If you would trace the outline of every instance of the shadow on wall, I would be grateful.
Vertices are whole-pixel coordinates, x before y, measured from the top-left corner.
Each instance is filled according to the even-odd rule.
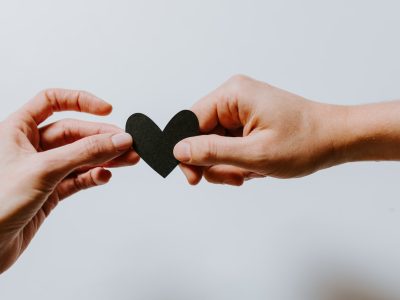
[[[399,300],[400,298],[389,295],[389,292],[376,289],[365,284],[356,283],[350,280],[346,282],[341,278],[340,282],[336,282],[333,284],[326,285],[322,290],[322,297],[319,299],[328,300]]]

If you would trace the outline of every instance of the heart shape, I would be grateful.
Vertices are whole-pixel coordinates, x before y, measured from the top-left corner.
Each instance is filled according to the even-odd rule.
[[[173,154],[173,149],[178,142],[188,137],[199,135],[199,122],[195,114],[191,111],[187,110],[183,110],[176,114],[169,122],[163,131],[148,117],[141,113],[136,113],[130,116],[126,124],[126,130],[132,137],[134,142],[133,146],[135,150],[146,163],[164,178],[168,176],[179,163],[175,158]]]

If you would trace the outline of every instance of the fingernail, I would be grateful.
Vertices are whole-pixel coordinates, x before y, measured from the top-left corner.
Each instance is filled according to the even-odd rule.
[[[120,133],[113,136],[112,137],[112,142],[114,146],[118,151],[122,151],[127,150],[132,146],[132,138],[130,134],[126,133]]]
[[[176,158],[178,160],[182,162],[186,162],[190,161],[191,157],[191,155],[190,144],[187,142],[181,142],[177,144],[174,149],[174,155]]]

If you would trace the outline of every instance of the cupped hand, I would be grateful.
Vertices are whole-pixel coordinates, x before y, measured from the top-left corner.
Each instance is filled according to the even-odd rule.
[[[45,219],[51,211],[60,201],[79,191],[107,183],[111,177],[111,172],[104,168],[132,165],[138,162],[139,157],[132,149],[132,140],[129,134],[124,133],[122,129],[112,125],[69,119],[60,120],[40,128],[40,124],[55,112],[64,111],[73,111],[84,112],[102,116],[107,115],[112,111],[112,106],[104,101],[86,92],[54,89],[42,92],[16,112],[0,123],[0,267],[0,273],[12,265],[25,249]]]
[[[333,122],[341,122],[345,115],[343,107],[314,102],[264,83],[245,76],[238,75],[232,78],[210,94],[202,99],[193,106],[192,110],[198,117],[203,135],[186,139],[177,144],[174,149],[174,155],[181,163],[181,167],[190,184],[197,184],[203,176],[210,182],[215,183],[238,185],[243,184],[244,180],[268,176],[280,178],[300,177],[335,164],[335,149],[332,136],[335,131]]]

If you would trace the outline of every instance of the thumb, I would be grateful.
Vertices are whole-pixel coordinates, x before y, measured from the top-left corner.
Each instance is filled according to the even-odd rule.
[[[127,133],[120,133],[114,134],[108,133],[106,134],[100,134],[87,137],[70,144],[44,152],[40,153],[43,157],[45,162],[49,169],[49,175],[58,175],[62,178],[76,169],[85,166],[99,165],[109,161],[121,155],[131,148],[132,144],[132,137]]]
[[[209,166],[217,164],[227,164],[245,168],[252,169],[255,161],[253,157],[251,157],[251,151],[248,150],[252,148],[253,140],[249,137],[230,137],[215,135],[201,135],[203,136],[190,137],[179,142],[174,149],[174,155],[176,159],[186,164],[201,166]]]

